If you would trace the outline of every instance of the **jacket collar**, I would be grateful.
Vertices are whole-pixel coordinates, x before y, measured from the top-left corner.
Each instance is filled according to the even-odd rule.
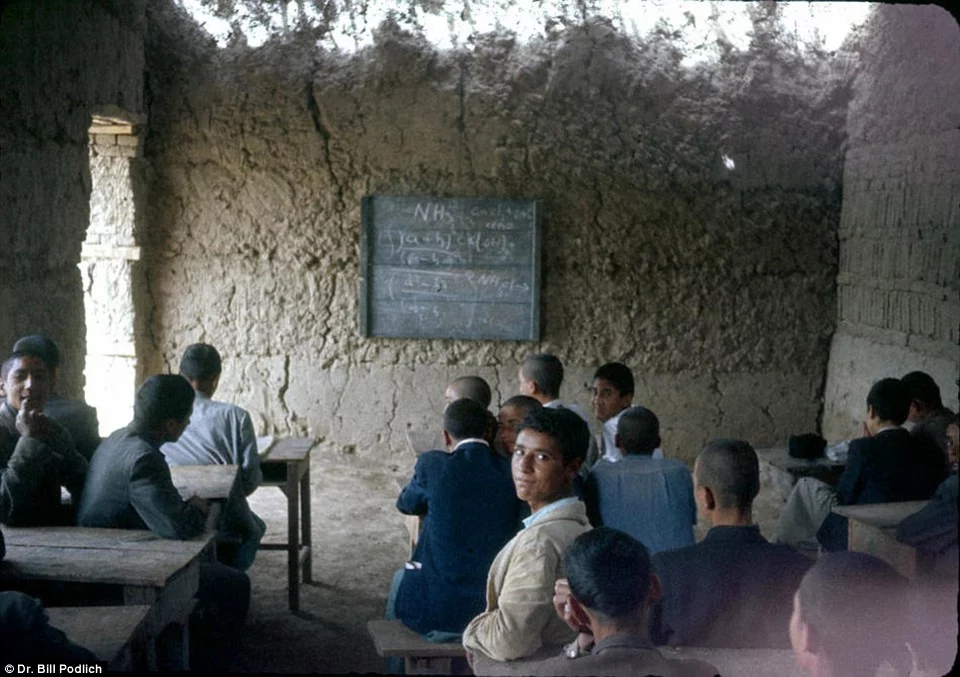
[[[644,638],[638,635],[624,633],[609,636],[598,642],[591,650],[591,655],[602,653],[604,650],[616,648],[630,648],[656,650],[653,644],[648,638]]]
[[[716,526],[711,528],[707,533],[702,542],[733,542],[756,543],[767,542],[765,538],[761,535],[760,530],[758,525],[755,524],[747,526]]]
[[[584,504],[574,496],[570,496],[552,503],[542,508],[532,515],[524,519],[523,523],[525,528],[536,526],[556,520],[574,520],[589,525]]]
[[[15,427],[17,412],[4,400],[0,406],[0,420],[2,420],[9,424],[10,426]]]

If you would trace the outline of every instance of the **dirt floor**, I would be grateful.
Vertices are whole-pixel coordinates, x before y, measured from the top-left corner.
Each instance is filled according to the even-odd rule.
[[[315,451],[312,457],[313,568],[315,583],[301,587],[301,612],[292,614],[287,605],[286,552],[262,550],[250,571],[253,591],[250,614],[241,648],[230,664],[231,671],[263,673],[312,673],[331,674],[383,672],[383,661],[376,653],[365,629],[366,621],[383,616],[390,577],[408,555],[407,534],[402,516],[394,508],[398,480],[405,483],[409,468],[345,455],[327,456]],[[267,540],[286,540],[286,499],[278,488],[259,488],[251,497],[251,506],[268,524]],[[779,499],[764,487],[755,505],[755,518],[769,538],[779,509]],[[697,528],[698,538],[706,531],[703,523]]]

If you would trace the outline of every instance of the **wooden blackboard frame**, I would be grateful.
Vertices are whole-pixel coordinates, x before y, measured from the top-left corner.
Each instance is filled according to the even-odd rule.
[[[538,341],[540,334],[540,288],[542,239],[541,224],[542,205],[539,200],[510,199],[482,197],[390,196],[365,196],[361,202],[359,307],[360,335],[375,338]],[[500,305],[514,313],[522,312],[524,322],[499,325],[491,330],[472,328],[465,332],[463,327],[444,327],[431,330],[386,332],[374,328],[378,310],[384,307],[383,300],[374,299],[374,290],[378,283],[378,273],[383,277],[390,268],[394,273],[407,270],[404,264],[376,264],[377,246],[385,231],[392,234],[391,227],[377,221],[375,213],[378,203],[393,208],[415,204],[414,214],[426,213],[424,205],[460,215],[496,209],[498,214],[507,209],[511,215],[522,210],[527,218],[507,222],[528,229],[512,243],[523,248],[529,246],[529,257],[522,251],[514,261],[501,265],[511,274],[522,277],[526,289],[522,302],[471,301],[466,299],[461,303],[446,301],[452,305],[475,304],[494,308]],[[490,225],[477,226],[476,222],[486,217],[463,216],[461,220],[433,229],[434,233],[463,235],[473,227],[477,233],[486,233]],[[415,260],[408,272],[413,275],[449,275],[450,267],[442,264],[432,266]],[[477,280],[486,267],[482,265],[456,265],[455,270]],[[442,322],[449,319],[434,308],[434,313]],[[504,242],[508,242],[508,233],[501,233]]]

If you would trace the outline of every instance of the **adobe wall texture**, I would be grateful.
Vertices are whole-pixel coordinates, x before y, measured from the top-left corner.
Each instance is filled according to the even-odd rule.
[[[143,110],[144,35],[146,30],[144,0],[16,0],[4,3],[0,28],[0,180],[0,248],[6,253],[0,273],[0,353],[8,350],[17,337],[27,333],[46,333],[59,344],[63,360],[61,392],[82,397],[85,338],[83,287],[77,264],[90,217],[91,177],[88,154],[88,131],[92,111],[107,104],[136,112]]]
[[[880,5],[862,45],[862,70],[858,73],[846,125],[850,144],[844,168],[844,197],[839,235],[838,326],[832,343],[825,394],[824,431],[829,439],[845,438],[856,433],[865,414],[865,398],[871,384],[881,377],[902,375],[917,369],[930,373],[939,384],[946,405],[956,410],[960,353],[960,141],[960,31],[956,20],[940,7]]]
[[[730,52],[720,63],[685,72],[669,35],[640,46],[602,22],[560,31],[528,45],[497,35],[481,38],[474,50],[438,53],[418,37],[384,25],[373,47],[351,56],[323,52],[310,40],[219,50],[169,3],[151,3],[148,51],[150,122],[145,151],[153,172],[145,256],[150,300],[148,371],[175,369],[183,349],[195,340],[215,343],[226,358],[220,396],[250,409],[261,433],[307,433],[323,437],[327,453],[374,455],[410,462],[404,451],[406,429],[438,426],[447,380],[471,372],[488,378],[501,399],[516,393],[516,365],[531,351],[555,352],[568,367],[562,398],[589,405],[584,387],[600,363],[620,359],[638,375],[637,399],[660,414],[667,453],[691,460],[710,436],[741,435],[762,447],[817,428],[830,339],[834,330],[843,132],[847,101],[839,59],[803,60],[761,28],[749,53]],[[366,194],[483,195],[543,199],[542,340],[538,343],[366,339],[358,331],[359,205]],[[732,172],[721,162],[724,153],[736,161]]]

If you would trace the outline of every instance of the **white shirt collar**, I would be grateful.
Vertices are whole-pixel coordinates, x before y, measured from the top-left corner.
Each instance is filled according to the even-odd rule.
[[[536,512],[527,517],[522,520],[525,528],[530,526],[538,521],[548,514],[558,509],[576,502],[579,500],[576,496],[569,496],[553,502],[543,507]]]
[[[452,451],[455,451],[463,445],[477,443],[482,444],[488,447],[490,446],[486,440],[479,438],[467,438],[458,442]]]

